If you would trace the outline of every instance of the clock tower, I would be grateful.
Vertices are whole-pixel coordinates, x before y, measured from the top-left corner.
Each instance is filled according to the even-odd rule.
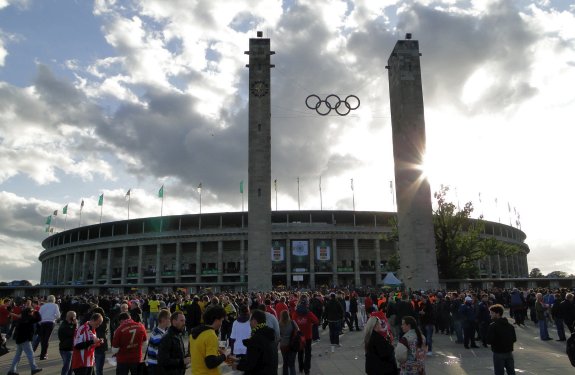
[[[271,69],[270,56],[276,52],[270,51],[270,38],[262,38],[262,31],[257,31],[257,38],[251,38],[249,42],[249,51],[244,52],[249,56],[249,111],[248,115],[249,137],[248,154],[249,152],[248,181],[248,249],[247,255],[248,291],[267,291],[272,289],[271,254],[272,237],[271,232],[271,116],[270,83]]]

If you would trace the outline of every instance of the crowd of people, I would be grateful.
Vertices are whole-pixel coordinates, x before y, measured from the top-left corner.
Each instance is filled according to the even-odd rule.
[[[564,325],[573,334],[575,318],[574,295],[566,290],[501,290],[454,292],[411,292],[325,289],[314,291],[276,291],[265,293],[228,292],[191,295],[184,293],[111,296],[66,296],[13,300],[6,298],[0,305],[0,331],[8,339],[14,339],[17,349],[7,375],[16,375],[22,354],[26,355],[33,375],[41,371],[34,357],[34,352],[40,347],[39,361],[47,359],[49,340],[56,323],[62,367],[61,374],[102,375],[107,352],[116,361],[116,374],[129,374],[184,374],[189,367],[192,374],[219,374],[223,363],[244,374],[276,374],[279,362],[278,351],[281,355],[283,375],[311,372],[312,343],[320,340],[320,329],[328,329],[331,351],[335,352],[341,345],[339,339],[344,331],[364,331],[365,373],[370,374],[425,374],[425,358],[433,355],[433,334],[455,335],[457,343],[467,348],[491,347],[495,374],[514,374],[513,347],[515,340],[515,327],[525,325],[528,317],[539,327],[541,341],[551,340],[547,326],[556,325],[559,341],[566,341]],[[513,325],[504,316],[504,307],[508,308]]]

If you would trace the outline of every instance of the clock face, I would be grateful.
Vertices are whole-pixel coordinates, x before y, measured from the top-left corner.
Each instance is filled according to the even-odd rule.
[[[251,88],[251,92],[256,96],[261,97],[267,95],[269,91],[267,84],[262,81],[257,81],[252,84]]]

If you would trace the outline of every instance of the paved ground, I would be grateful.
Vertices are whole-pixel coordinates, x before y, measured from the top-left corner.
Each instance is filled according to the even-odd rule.
[[[516,328],[518,338],[514,354],[517,374],[543,374],[556,375],[575,374],[575,369],[571,365],[565,353],[565,342],[548,341],[544,342],[539,340],[537,327],[528,321],[528,326]],[[491,350],[485,348],[465,350],[462,345],[453,343],[454,337],[443,335],[433,335],[434,356],[428,358],[426,364],[427,374],[455,375],[464,374],[493,374]],[[333,354],[330,349],[328,331],[321,331],[321,341],[313,344],[312,352],[313,356],[311,374],[334,375],[340,374],[351,375],[364,373],[364,356],[361,344],[364,334],[360,332],[348,332],[341,336],[342,348],[336,348]],[[56,334],[54,332],[50,346],[48,359],[40,362],[36,354],[37,363],[44,368],[43,375],[55,375],[60,373],[61,360],[58,353]],[[14,355],[13,349],[10,353],[0,358],[0,375],[4,375],[7,371]],[[27,360],[24,356],[20,361],[19,374],[30,374],[30,369]],[[114,374],[115,368],[106,363],[105,374]],[[229,367],[222,365],[222,374],[233,374]],[[552,327],[549,332],[553,337],[557,338],[556,332]],[[14,349],[14,342],[10,341],[8,347]]]

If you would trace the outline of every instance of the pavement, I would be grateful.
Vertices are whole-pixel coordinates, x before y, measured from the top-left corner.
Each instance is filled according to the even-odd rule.
[[[514,348],[516,374],[555,375],[575,374],[575,369],[571,365],[565,352],[566,342],[548,341],[541,341],[538,336],[538,327],[531,322],[526,322],[526,327],[516,327],[517,341]],[[465,349],[462,344],[455,344],[455,336],[433,334],[433,355],[426,358],[426,371],[428,375],[439,374],[444,375],[493,374],[492,353],[489,348]],[[312,344],[312,359],[311,374],[324,375],[344,375],[364,374],[365,357],[362,346],[363,332],[346,332],[340,338],[341,347],[336,348],[333,354],[329,342],[328,328],[324,331],[320,330],[321,341]],[[50,342],[47,360],[40,361],[38,358],[39,348],[35,356],[38,365],[44,369],[40,375],[53,375],[60,374],[61,366],[61,360],[58,350],[58,343],[55,329]],[[0,375],[7,373],[14,355],[14,341],[10,340],[7,346],[12,350],[8,354],[0,358]],[[23,356],[18,367],[19,374],[30,374],[30,369],[27,358]],[[223,375],[240,374],[240,372],[234,372],[228,365],[222,364],[221,369]],[[103,374],[115,374],[115,368],[106,362]],[[550,327],[550,334],[554,339],[558,338],[555,328]],[[278,374],[281,374],[281,356]],[[190,369],[185,373],[190,375]]]

